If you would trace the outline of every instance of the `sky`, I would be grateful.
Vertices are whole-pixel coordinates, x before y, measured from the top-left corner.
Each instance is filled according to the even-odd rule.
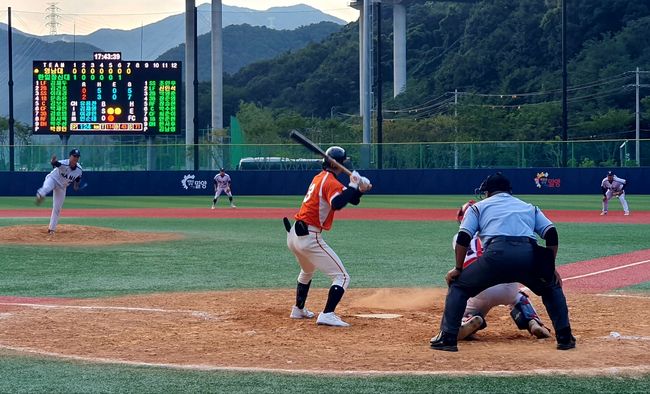
[[[131,29],[157,21],[171,15],[185,12],[185,0],[0,0],[0,22],[7,23],[7,8],[12,7],[12,25],[19,30],[36,35],[45,35],[49,33],[49,29],[46,25],[47,8],[54,2],[58,8],[61,16],[58,20],[57,33],[78,34],[88,34],[100,28]],[[272,7],[300,4],[307,4],[324,12],[349,22],[358,19],[358,12],[349,6],[350,0],[222,0],[222,4],[260,10],[264,10]],[[207,0],[194,0],[197,6],[204,3],[211,3]],[[112,20],[107,20],[110,14]]]

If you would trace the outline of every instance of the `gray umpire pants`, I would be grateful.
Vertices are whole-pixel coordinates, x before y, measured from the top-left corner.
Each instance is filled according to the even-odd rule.
[[[567,306],[565,297],[559,282],[542,278],[539,268],[535,264],[532,239],[525,237],[495,237],[487,245],[482,256],[476,261],[463,270],[458,278],[452,282],[448,290],[441,328],[443,332],[457,337],[468,298],[478,295],[482,291],[497,284],[504,283],[519,282],[526,286],[533,292],[541,297],[556,332],[570,326]]]

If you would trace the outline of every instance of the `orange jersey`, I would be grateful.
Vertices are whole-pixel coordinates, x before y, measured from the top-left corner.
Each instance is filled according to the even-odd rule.
[[[333,221],[334,211],[331,206],[332,199],[341,193],[345,187],[341,184],[333,173],[324,170],[314,177],[304,198],[300,210],[295,216],[295,220],[301,220],[310,225],[326,230],[330,229]]]

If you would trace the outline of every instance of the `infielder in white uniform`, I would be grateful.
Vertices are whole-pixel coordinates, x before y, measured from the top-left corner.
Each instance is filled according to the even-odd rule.
[[[468,337],[487,326],[485,319],[491,309],[499,305],[504,305],[510,308],[511,316],[519,329],[525,329],[538,338],[550,338],[550,332],[545,328],[526,294],[521,291],[519,283],[506,283],[496,285],[485,290],[468,300],[458,337],[460,340]],[[465,268],[477,260],[483,254],[483,248],[477,232],[469,244],[463,267]],[[457,216],[458,222],[461,222],[466,210],[476,202],[471,200],[459,209]],[[456,246],[456,234],[452,243],[452,249]]]
[[[219,173],[214,178],[214,186],[215,194],[213,200],[211,209],[215,209],[216,204],[221,193],[225,193],[229,198],[231,208],[237,208],[234,204],[231,189],[231,179],[229,175],[225,173],[225,169],[221,168]]]
[[[51,159],[51,164],[54,168],[46,177],[41,188],[37,189],[35,204],[40,205],[43,201],[48,193],[52,192],[53,200],[53,207],[50,222],[48,228],[48,234],[54,234],[66,195],[67,186],[72,183],[75,191],[79,190],[79,186],[82,174],[82,167],[78,163],[80,156],[80,151],[77,149],[72,149],[69,154],[69,159],[58,161],[55,155]]]
[[[618,198],[623,208],[625,217],[630,214],[628,204],[625,198],[625,191],[624,189],[627,183],[626,180],[618,177],[611,171],[609,171],[606,177],[602,180],[601,185],[602,195],[603,193],[601,216],[608,214],[608,210],[609,200],[614,197]]]

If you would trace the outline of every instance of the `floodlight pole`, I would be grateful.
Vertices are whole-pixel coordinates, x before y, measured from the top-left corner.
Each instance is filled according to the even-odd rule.
[[[562,167],[567,167],[567,139],[568,141],[567,133],[568,124],[567,94],[567,73],[566,38],[567,23],[566,16],[566,0],[561,0],[562,5],[561,20],[562,25],[561,32],[561,47],[562,77],[562,133],[561,137],[562,141],[562,150],[561,163]]]
[[[8,93],[9,115],[8,123],[9,141],[9,171],[12,172],[15,170],[14,154],[15,155],[14,139],[15,131],[14,127],[13,82],[13,69],[12,54],[13,50],[12,45],[12,30],[11,11],[11,7],[8,7],[8,84]]]

